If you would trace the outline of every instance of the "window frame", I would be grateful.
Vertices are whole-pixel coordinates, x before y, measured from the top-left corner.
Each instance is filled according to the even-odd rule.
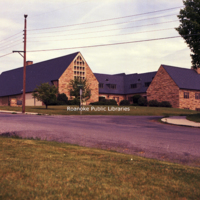
[[[185,100],[186,99],[189,99],[189,92],[184,92],[183,96]]]

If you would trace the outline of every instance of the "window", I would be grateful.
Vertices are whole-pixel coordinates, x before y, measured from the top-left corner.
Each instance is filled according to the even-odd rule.
[[[152,83],[150,82],[145,82],[145,87],[150,87],[148,86]]]
[[[79,78],[83,80],[85,79],[85,68],[84,64],[85,64],[81,57],[79,55],[78,57],[74,62],[74,79],[76,78],[80,79]]]
[[[195,99],[200,99],[200,93],[195,93]]]
[[[103,83],[99,83],[99,88],[103,88]]]
[[[184,97],[185,99],[189,99],[189,92],[184,92]]]
[[[110,89],[116,89],[116,84],[110,84]]]
[[[137,88],[137,84],[131,84],[131,89]]]

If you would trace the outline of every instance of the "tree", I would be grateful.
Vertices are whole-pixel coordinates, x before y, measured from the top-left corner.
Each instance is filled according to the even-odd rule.
[[[200,0],[184,0],[183,2],[185,7],[184,8],[180,10],[180,14],[178,16],[180,23],[181,23],[179,27],[177,28],[176,29],[183,38],[188,45],[192,52],[192,54],[190,55],[192,59],[192,68],[196,69],[199,68],[200,68]],[[190,35],[192,36],[187,36]]]
[[[82,90],[82,95],[81,97],[82,101],[86,101],[90,98],[91,94],[91,91],[89,83],[88,84],[87,79],[83,80],[78,78],[73,79],[75,80],[70,80],[69,87],[70,96],[75,96],[75,98],[80,100],[80,87],[78,86],[79,84],[83,85]]]
[[[56,94],[58,93],[58,89],[53,85],[51,85],[48,83],[42,83],[42,84],[36,87],[33,92],[32,96],[35,98],[37,98],[37,100],[42,101],[45,105],[47,110],[48,105],[49,105],[56,101]]]

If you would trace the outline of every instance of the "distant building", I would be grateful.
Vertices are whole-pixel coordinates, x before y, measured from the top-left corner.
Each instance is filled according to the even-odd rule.
[[[107,99],[114,99],[119,104],[121,100],[127,99],[132,103],[132,95],[139,94],[150,100],[155,99],[159,101],[170,101],[173,107],[196,110],[200,109],[200,77],[199,70],[197,71],[163,65],[159,68],[158,72],[151,72],[139,74],[124,74],[126,73],[112,75],[96,73],[93,73],[86,61],[80,52],[77,52],[72,54],[33,64],[33,61],[27,61],[26,76],[26,106],[42,105],[42,102],[38,101],[32,97],[32,93],[36,86],[47,82],[52,85],[55,85],[58,89],[59,93],[64,93],[71,99],[69,91],[69,81],[75,78],[87,79],[90,84],[91,92],[91,98],[86,103],[87,105],[92,102],[98,101],[100,97]],[[0,106],[7,105],[18,104],[22,101],[23,85],[23,67],[3,72],[0,76]]]

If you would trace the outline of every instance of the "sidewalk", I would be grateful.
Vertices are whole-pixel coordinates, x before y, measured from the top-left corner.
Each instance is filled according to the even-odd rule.
[[[195,122],[187,120],[186,117],[187,116],[170,116],[172,117],[162,118],[161,121],[163,122],[176,125],[188,126],[193,127],[200,127],[200,123]]]
[[[18,111],[10,111],[4,110],[0,110],[0,113],[5,113],[18,114],[22,114],[21,110],[20,112]],[[36,115],[39,113],[26,112],[23,114],[29,114]]]

